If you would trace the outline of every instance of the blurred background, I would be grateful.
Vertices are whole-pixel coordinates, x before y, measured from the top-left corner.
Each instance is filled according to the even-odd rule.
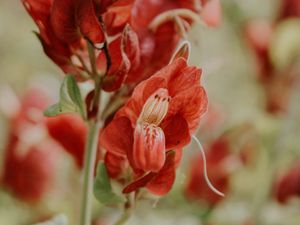
[[[213,29],[194,24],[188,38],[192,46],[191,64],[203,67],[203,82],[209,97],[209,109],[203,120],[197,135],[207,151],[208,167],[209,176],[217,188],[226,193],[226,198],[220,198],[212,193],[205,184],[202,172],[202,162],[195,144],[191,143],[183,152],[184,159],[177,173],[176,183],[171,193],[162,199],[157,199],[153,197],[138,204],[135,214],[128,224],[194,225],[199,224],[222,225],[298,225],[300,220],[300,93],[299,89],[300,67],[300,0],[221,0],[223,11],[223,21],[220,27]],[[45,139],[45,128],[40,118],[36,121],[35,111],[29,113],[34,118],[32,124],[37,124],[34,129],[21,128],[26,130],[24,139],[36,140],[39,144],[29,158],[16,159],[8,153],[16,141],[11,131],[18,122],[9,118],[18,110],[27,110],[26,105],[33,99],[44,98],[38,90],[47,93],[43,104],[48,105],[48,98],[56,99],[63,73],[44,54],[41,45],[32,31],[38,30],[19,1],[10,1],[0,0],[0,174],[0,225],[23,225],[35,223],[51,217],[58,213],[64,213],[68,216],[70,224],[76,224],[78,217],[78,208],[81,179],[79,168],[67,153],[55,141]],[[95,224],[110,224],[120,214],[115,209],[105,208],[95,201],[94,206]],[[17,154],[25,154],[30,148],[22,148]]]

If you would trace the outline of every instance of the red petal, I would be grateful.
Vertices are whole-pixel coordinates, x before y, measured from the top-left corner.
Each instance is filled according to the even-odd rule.
[[[140,53],[139,42],[137,34],[132,29],[128,24],[124,29],[124,30],[123,40],[124,50],[129,59],[131,63],[131,70],[134,70],[139,66],[140,62]]]
[[[138,117],[146,101],[157,89],[166,87],[166,83],[164,78],[158,77],[152,77],[147,80],[140,83],[134,90],[132,95],[130,99],[122,109],[118,111],[117,116],[125,116],[129,118],[131,120],[132,124],[135,124]]]
[[[134,137],[133,158],[133,162],[136,168],[140,169],[146,172],[150,171],[154,172],[158,172],[163,166],[165,162],[165,139],[163,131],[158,127],[152,125],[144,124],[137,124],[134,133]]]
[[[100,136],[100,145],[108,151],[119,155],[126,155],[128,151],[132,151],[133,143],[133,129],[132,127],[129,119],[125,117],[118,117],[120,118],[113,119],[111,123],[106,127],[104,129],[101,133]]]
[[[51,18],[50,16],[52,26],[55,33],[58,38],[67,43],[72,43],[77,42],[80,38],[80,34],[78,31],[76,24],[76,0],[54,0],[52,5],[51,12]]]
[[[141,188],[145,187],[150,180],[157,174],[153,173],[151,173],[151,172],[146,175],[131,183],[123,189],[123,193],[127,194],[128,193],[132,192],[140,188]]]
[[[51,0],[22,0],[23,3],[26,9],[31,16],[34,20],[36,22],[39,20],[43,22],[44,22],[49,19],[50,11],[51,6],[52,2]]]
[[[41,144],[37,146],[32,146],[24,156],[19,156],[17,153],[17,147],[20,143],[18,141],[17,137],[11,137],[9,144],[7,147],[5,160],[4,164],[2,180],[3,184],[10,190],[19,198],[29,203],[36,203],[41,200],[47,193],[51,188],[51,186],[54,182],[56,166],[59,155],[57,150],[60,149],[59,146],[52,141],[45,141]]]
[[[170,149],[181,148],[186,145],[190,142],[190,138],[189,128],[187,123],[185,119],[181,116],[177,114],[178,115],[173,116],[162,123],[161,126],[164,132],[166,141],[166,150]]]
[[[150,181],[146,186],[150,192],[151,192],[156,195],[162,196],[168,193],[171,189],[175,180],[176,173],[175,168],[175,152],[169,152],[167,155],[166,162],[164,166],[154,178],[150,180]]]
[[[109,70],[106,75],[103,82],[103,89],[106,91],[114,91],[120,88],[127,75],[130,68],[130,62],[127,56],[124,51],[124,49],[122,45],[122,37],[119,37],[111,43],[110,44],[108,49],[109,51],[111,63]],[[103,55],[105,53],[101,53],[98,58],[97,61],[103,65],[104,64],[100,61],[104,59]]]
[[[191,133],[192,133],[196,130],[198,126],[200,121],[200,117],[206,112],[208,102],[206,93],[204,89],[204,88],[200,86],[200,85],[182,92],[171,99],[169,107],[169,116],[179,114],[186,120],[189,126],[190,132]]]
[[[105,164],[108,171],[109,176],[114,179],[117,179],[125,170],[128,165],[128,163],[126,157],[127,156],[112,154],[111,152],[107,152],[105,156]]]
[[[129,193],[134,191],[140,188],[146,187],[153,193],[157,195],[164,195],[169,192],[174,182],[176,174],[175,173],[175,152],[168,152],[167,154],[166,161],[162,169],[157,173],[151,172],[144,176],[131,183],[123,189],[123,193]]]
[[[170,96],[175,96],[180,93],[185,91],[186,90],[200,85],[200,79],[202,71],[202,70],[196,67],[191,66],[187,66],[185,63],[185,65],[179,72],[170,74],[169,79],[168,88]]]
[[[130,22],[131,13],[132,5],[132,1],[122,1],[116,1],[113,5],[108,8],[107,12],[103,15],[104,21],[107,27],[107,31],[109,35],[114,35],[122,31],[126,23]]]
[[[50,135],[63,146],[65,150],[73,156],[79,168],[82,168],[83,164],[84,151],[87,133],[87,128],[85,124],[79,116],[69,115],[61,115],[51,118],[47,118],[47,124],[48,130]]]
[[[100,43],[104,42],[105,37],[103,32],[102,27],[96,15],[95,9],[94,7],[93,0],[78,0],[77,16],[77,20],[80,30],[84,37],[85,37],[94,43]]]

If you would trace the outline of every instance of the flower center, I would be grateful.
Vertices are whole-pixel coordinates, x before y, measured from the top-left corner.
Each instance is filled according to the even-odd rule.
[[[141,113],[138,119],[138,123],[145,123],[152,124],[158,126],[162,121],[166,115],[168,111],[168,109],[170,98],[168,94],[168,90],[166,89],[160,88],[153,94],[149,97],[144,105]]]

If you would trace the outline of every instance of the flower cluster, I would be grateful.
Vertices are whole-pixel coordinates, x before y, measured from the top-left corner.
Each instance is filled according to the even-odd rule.
[[[200,82],[201,70],[186,64],[190,47],[186,44],[174,55],[180,43],[184,39],[191,25],[196,22],[200,22],[210,26],[216,26],[220,23],[221,12],[219,0],[184,1],[178,0],[149,1],[135,0],[100,1],[92,0],[23,0],[23,4],[39,28],[38,36],[43,46],[45,53],[66,73],[74,75],[78,81],[94,80],[96,88],[85,97],[88,119],[93,118],[98,113],[99,103],[95,103],[97,84],[103,91],[114,92],[102,116],[105,121],[105,125],[100,136],[100,154],[105,154],[104,159],[109,175],[125,184],[124,193],[129,193],[142,187],[146,187],[155,194],[162,195],[169,191],[175,179],[175,169],[180,160],[182,148],[187,145],[198,126],[200,118],[207,109],[207,96]],[[60,116],[59,118],[48,119],[46,123],[51,136],[61,143],[63,147],[73,155],[79,167],[83,164],[83,147],[85,142],[86,130],[85,126]],[[71,135],[65,136],[69,131]],[[165,186],[160,184],[166,182]]]
[[[296,67],[297,61],[297,54],[295,49],[299,44],[299,36],[293,32],[289,32],[289,41],[282,34],[287,33],[299,26],[300,10],[300,5],[298,0],[282,0],[280,6],[277,18],[272,22],[261,20],[251,20],[246,24],[245,31],[246,40],[254,53],[256,60],[258,79],[262,86],[263,86],[266,98],[266,107],[267,111],[273,114],[281,114],[287,110],[290,93],[299,73]]]
[[[161,1],[137,0],[100,1],[92,0],[22,0],[25,7],[36,23],[39,29],[38,36],[43,46],[45,53],[66,73],[71,73],[82,79],[87,79],[86,73],[94,75],[98,72],[105,74],[103,88],[107,91],[115,91],[124,83],[135,83],[147,78],[159,69],[168,63],[176,47],[192,23],[202,19],[207,25],[216,26],[220,20],[220,8],[218,0],[192,1],[184,1],[178,0],[174,1],[166,0]],[[96,66],[88,62],[89,44],[95,51]]]
[[[77,156],[76,160],[77,166],[82,166],[82,154],[84,150],[86,127],[80,117],[73,115],[63,115],[53,118],[43,118],[43,111],[52,101],[45,92],[38,88],[30,88],[24,95],[18,104],[17,111],[9,115],[10,123],[10,130],[5,151],[4,170],[1,178],[2,184],[11,191],[19,198],[30,203],[35,203],[42,199],[46,193],[50,190],[54,183],[55,176],[58,166],[58,160],[63,149],[68,152],[72,152],[73,155]]]
[[[109,125],[103,130],[100,140],[101,144],[107,151],[105,162],[112,177],[120,179],[124,178],[126,170],[130,170],[133,181],[122,191],[127,193],[145,186],[155,194],[162,195],[169,191],[174,181],[176,164],[180,161],[182,148],[190,142],[191,135],[193,134],[198,126],[200,118],[206,110],[207,106],[207,97],[203,88],[200,83],[201,70],[187,65],[186,60],[182,58],[178,58],[169,65],[160,70],[148,79],[140,83],[135,89],[132,95],[125,105],[117,113]],[[164,185],[160,184],[164,181]]]

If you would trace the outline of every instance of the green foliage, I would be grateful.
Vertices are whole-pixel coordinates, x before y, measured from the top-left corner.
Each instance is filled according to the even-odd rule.
[[[105,167],[104,163],[100,162],[97,167],[97,171],[95,180],[94,185],[94,194],[98,201],[103,204],[116,204],[121,203],[125,201],[122,197],[116,195],[112,190],[112,189],[106,167]]]
[[[60,99],[58,103],[51,106],[45,110],[44,115],[48,117],[52,117],[56,116],[60,114],[71,113],[79,113],[84,119],[86,114],[80,91],[75,79],[72,75],[68,75],[64,79],[60,89]]]

